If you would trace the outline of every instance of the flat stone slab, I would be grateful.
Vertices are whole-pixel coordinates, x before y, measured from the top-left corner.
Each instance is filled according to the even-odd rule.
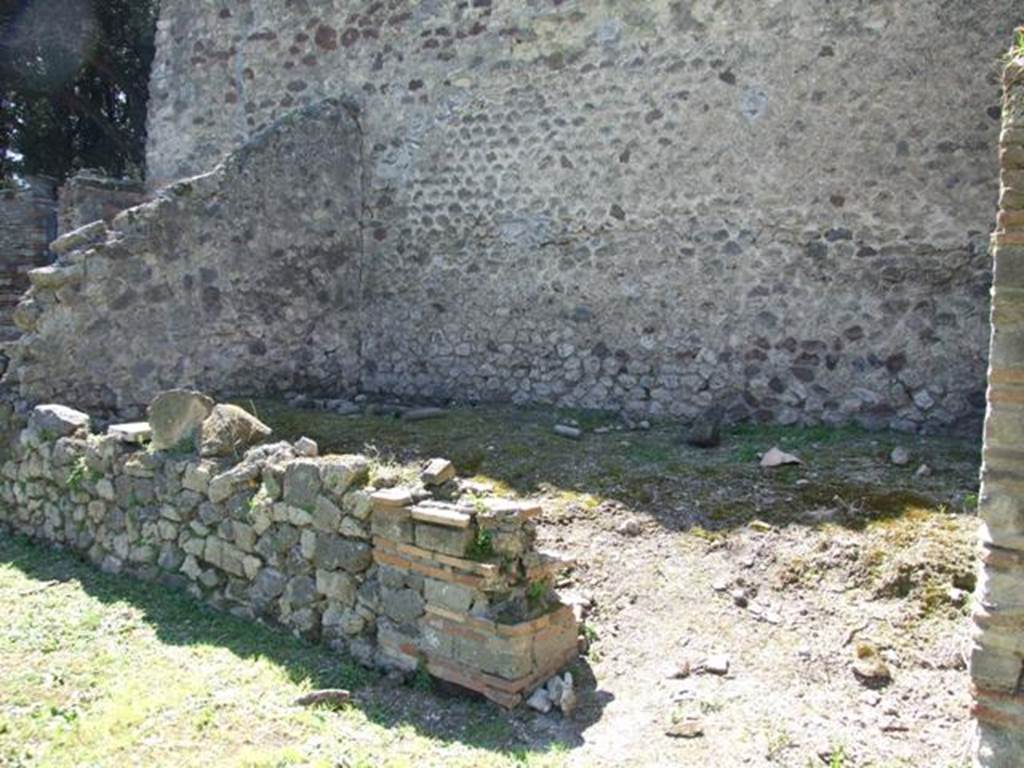
[[[417,505],[411,509],[411,515],[414,520],[447,527],[463,529],[468,527],[471,521],[471,515],[449,506],[433,505]]]
[[[35,407],[29,418],[29,424],[45,435],[68,436],[80,429],[88,431],[91,421],[89,416],[84,413],[59,404],[44,404]]]
[[[407,488],[389,488],[378,490],[371,495],[371,500],[375,509],[392,509],[410,506],[413,502],[412,496]]]
[[[150,441],[152,435],[152,431],[148,422],[132,422],[112,425],[107,429],[107,434],[117,438],[122,442],[130,444],[143,444]]]

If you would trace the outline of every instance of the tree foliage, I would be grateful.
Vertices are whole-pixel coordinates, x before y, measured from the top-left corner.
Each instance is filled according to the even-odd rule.
[[[144,165],[149,74],[153,58],[157,0],[0,0],[0,182],[15,173],[51,175],[61,180],[80,168],[98,168],[115,177],[140,176]]]

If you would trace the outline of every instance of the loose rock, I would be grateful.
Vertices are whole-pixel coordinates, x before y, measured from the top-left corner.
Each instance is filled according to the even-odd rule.
[[[144,422],[129,423],[112,425],[108,428],[107,434],[118,439],[121,442],[129,444],[143,444],[149,441],[152,435],[152,431],[148,423]]]
[[[909,453],[905,448],[898,446],[891,451],[890,458],[890,462],[896,466],[906,466],[910,461],[910,457]]]
[[[692,446],[705,449],[717,447],[721,442],[721,428],[723,416],[722,409],[713,406],[697,417],[690,427],[685,437],[685,442]]]
[[[642,527],[640,522],[634,518],[622,522],[616,529],[617,533],[624,536],[633,537],[640,535],[642,532]]]
[[[726,655],[716,655],[707,658],[700,666],[700,670],[707,673],[718,675],[724,675],[728,674],[730,667],[730,658]]]
[[[554,427],[554,431],[557,435],[571,439],[580,439],[583,433],[581,429],[569,425],[559,424]]]
[[[549,713],[553,706],[553,702],[545,687],[541,687],[533,692],[526,702],[528,706],[542,713]]]
[[[421,481],[427,486],[439,486],[454,479],[456,475],[456,471],[454,465],[449,460],[441,458],[435,458],[430,461],[420,474]]]
[[[303,436],[293,443],[296,455],[311,458],[318,456],[319,452],[318,444],[310,438]]]
[[[202,423],[200,430],[200,456],[208,457],[240,456],[246,449],[270,436],[272,432],[270,428],[240,407],[228,404],[219,404],[214,407],[209,415]]]
[[[870,643],[863,642],[858,644],[855,650],[855,658],[852,668],[855,675],[863,682],[867,684],[878,684],[887,682],[891,680],[891,672],[875,646]]]
[[[763,455],[760,462],[760,466],[764,468],[774,468],[787,465],[798,465],[803,463],[797,456],[782,451],[777,447],[773,447]]]
[[[675,738],[695,738],[704,735],[704,723],[702,718],[698,715],[694,714],[674,713],[668,726],[665,731],[666,735]]]
[[[88,430],[90,423],[90,417],[86,414],[68,407],[56,404],[38,405],[33,409],[29,424],[45,436],[68,436],[81,429]]]
[[[182,389],[176,389],[160,393],[150,404],[147,410],[148,421],[152,429],[152,447],[158,450],[166,450],[180,446],[183,442],[195,440],[202,424],[214,409],[214,401],[204,394],[194,391]]]

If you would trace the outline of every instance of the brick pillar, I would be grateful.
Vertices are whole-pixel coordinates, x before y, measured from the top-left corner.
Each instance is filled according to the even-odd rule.
[[[1024,54],[1008,62],[1004,72],[1003,125],[1000,140],[1001,190],[997,229],[992,238],[994,265],[988,405],[985,427],[980,501],[982,561],[974,618],[975,628],[970,669],[974,688],[974,714],[976,718],[976,765],[986,768],[1019,768],[1024,765]]]

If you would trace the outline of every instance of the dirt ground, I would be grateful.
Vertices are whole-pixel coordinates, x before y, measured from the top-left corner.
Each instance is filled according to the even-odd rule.
[[[510,716],[515,734],[534,749],[562,741],[567,764],[583,766],[876,766],[967,766],[969,683],[966,671],[971,593],[974,583],[979,439],[929,438],[848,429],[740,427],[726,433],[722,446],[704,451],[681,443],[682,428],[669,423],[634,429],[599,414],[492,408],[459,408],[436,420],[410,423],[390,415],[344,417],[261,402],[252,406],[282,434],[311,434],[326,450],[368,450],[387,471],[400,473],[435,454],[453,458],[467,483],[503,493],[544,498],[547,512],[539,528],[542,544],[572,556],[579,565],[560,582],[565,596],[589,605],[585,631],[591,646],[575,670],[582,696],[575,719],[521,712]],[[761,469],[758,456],[774,445],[798,455],[802,465]],[[553,435],[553,425],[572,421],[585,431],[578,442]],[[898,466],[890,458],[897,446],[909,453],[909,462]],[[857,659],[875,668],[868,678],[853,672]],[[668,735],[679,722],[700,735]]]

